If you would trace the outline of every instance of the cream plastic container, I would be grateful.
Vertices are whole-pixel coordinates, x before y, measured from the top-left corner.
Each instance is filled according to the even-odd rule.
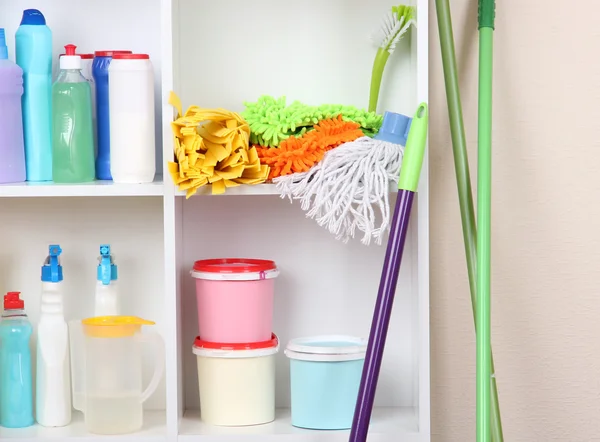
[[[224,344],[207,342],[196,338],[193,348],[197,361],[201,415],[201,419],[208,424],[220,426],[245,426],[269,423],[275,419],[275,356],[279,349],[279,340],[273,333],[269,341],[243,344]]]
[[[110,160],[110,170],[114,183],[149,183],[153,181],[156,172],[154,76],[152,64],[147,54],[119,54],[113,55],[108,71],[109,79]]]

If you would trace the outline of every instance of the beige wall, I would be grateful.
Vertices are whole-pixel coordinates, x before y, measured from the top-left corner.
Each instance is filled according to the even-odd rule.
[[[599,28],[600,6],[597,1],[498,0],[495,39],[494,102],[492,335],[505,437],[509,442],[584,441],[600,440],[600,208],[600,32]],[[430,135],[431,217],[432,428],[434,442],[462,442],[475,441],[475,346],[446,104],[434,1],[430,0],[430,58]],[[476,179],[477,65],[478,50],[475,0],[451,0],[471,169]]]

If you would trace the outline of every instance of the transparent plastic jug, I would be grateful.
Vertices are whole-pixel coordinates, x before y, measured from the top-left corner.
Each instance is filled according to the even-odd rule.
[[[70,322],[73,388],[73,406],[84,413],[86,427],[89,432],[97,434],[125,434],[140,430],[143,424],[143,404],[156,389],[163,375],[164,369],[164,346],[162,338],[156,333],[141,333],[141,325],[151,325],[155,323],[137,317],[105,316]],[[148,386],[144,390],[142,384],[142,346],[145,342],[153,345],[155,366],[152,378]]]

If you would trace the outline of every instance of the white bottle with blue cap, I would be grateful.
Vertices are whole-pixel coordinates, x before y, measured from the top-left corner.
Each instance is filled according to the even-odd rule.
[[[115,316],[120,315],[120,305],[118,295],[117,277],[118,279],[117,265],[114,264],[114,259],[111,253],[110,245],[105,244],[100,246],[100,253],[99,262],[97,270],[97,280],[95,302],[95,316]]]
[[[39,424],[46,427],[60,427],[68,425],[71,421],[70,369],[69,358],[69,334],[63,311],[63,273],[59,258],[62,251],[59,245],[50,245],[48,255],[41,270],[42,287],[41,306],[41,311],[37,334],[36,398],[36,419]]]

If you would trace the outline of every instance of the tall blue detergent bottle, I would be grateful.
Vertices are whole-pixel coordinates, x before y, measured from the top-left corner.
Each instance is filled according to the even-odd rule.
[[[52,32],[46,25],[45,16],[37,9],[28,9],[23,12],[22,21],[16,33],[16,62],[23,69],[24,89],[22,105],[26,167],[27,181],[52,181],[52,108],[51,104],[52,82]]]
[[[32,332],[32,328],[24,309],[24,301],[20,299],[20,292],[10,292],[4,296],[4,310],[0,324],[0,426],[8,428],[20,428],[34,425],[31,356],[29,343]]]

